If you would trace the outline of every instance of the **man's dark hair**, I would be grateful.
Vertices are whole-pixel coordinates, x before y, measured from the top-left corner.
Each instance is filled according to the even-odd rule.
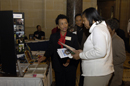
[[[115,29],[115,32],[119,27],[119,23],[114,19],[108,19],[106,22],[109,27],[113,30]]]
[[[36,28],[39,29],[37,28],[41,25],[37,25]]]
[[[93,19],[96,23],[96,21],[100,21],[98,22],[101,23],[103,19],[98,13],[96,9],[92,7],[87,9],[82,13],[82,15],[86,15],[85,16],[89,22],[89,26],[91,26],[93,23]]]
[[[83,16],[80,14],[76,14],[75,16],[75,20],[77,16]]]
[[[69,20],[68,17],[62,14],[59,14],[56,19],[55,22],[57,26],[59,23],[59,19],[66,19],[69,24]]]
[[[119,23],[121,22],[116,18],[112,18],[115,20]]]

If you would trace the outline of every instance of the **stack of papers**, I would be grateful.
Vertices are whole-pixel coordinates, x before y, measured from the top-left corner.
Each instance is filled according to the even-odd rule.
[[[40,78],[44,78],[45,76],[46,70],[36,70],[34,74],[33,71],[34,70],[28,70],[24,76],[25,77],[30,78],[35,77]]]
[[[47,68],[47,64],[41,64],[37,66],[35,63],[34,65],[30,65],[28,68],[28,70],[46,70]]]

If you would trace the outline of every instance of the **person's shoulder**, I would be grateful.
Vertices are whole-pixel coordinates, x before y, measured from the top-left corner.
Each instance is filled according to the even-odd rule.
[[[42,33],[46,33],[44,31],[40,31]]]
[[[77,37],[77,35],[72,33],[72,32],[67,31],[67,35],[65,36]]]
[[[98,32],[104,32],[108,31],[108,29],[106,24],[103,20],[102,22],[98,24],[94,27],[93,31]]]
[[[105,22],[103,20],[101,23],[97,25],[97,28],[101,28],[104,29],[102,28],[107,28],[107,26]]]
[[[124,42],[122,38],[121,38],[117,35],[113,38],[113,42],[120,43],[118,44],[123,43],[124,45]]]
[[[123,42],[122,38],[117,35],[116,34],[116,39],[120,41],[121,42]]]
[[[35,31],[34,34],[38,32],[39,31]]]
[[[104,32],[104,30],[108,27],[106,27],[102,25],[98,25],[93,28],[93,32]]]
[[[60,35],[60,32],[55,32],[57,33],[53,33],[50,35],[54,37]]]

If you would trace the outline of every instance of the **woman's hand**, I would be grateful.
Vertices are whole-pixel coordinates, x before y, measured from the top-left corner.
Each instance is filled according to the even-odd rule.
[[[78,50],[80,53],[84,51],[80,49]]]
[[[80,59],[79,54],[79,53],[83,51],[81,50],[74,50],[73,52],[76,54],[72,54],[72,55],[74,59],[79,60]]]
[[[44,55],[42,58],[41,56],[38,60],[38,63],[41,63],[42,60],[43,62],[46,58]]]
[[[67,59],[66,63],[64,64],[62,65],[66,67],[69,65],[70,62],[70,59]]]
[[[63,64],[63,66],[67,67],[69,65],[68,61],[67,63]]]

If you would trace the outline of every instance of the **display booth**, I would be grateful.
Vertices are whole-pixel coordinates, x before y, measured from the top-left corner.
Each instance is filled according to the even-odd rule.
[[[0,86],[36,86],[51,86],[52,80],[52,69],[50,60],[48,65],[48,62],[45,68],[44,67],[39,70],[37,70],[39,66],[37,62],[37,66],[35,66],[34,70],[30,70],[30,65],[29,60],[28,62],[26,58],[25,61],[27,63],[21,63],[19,59],[21,58],[25,58],[26,57],[25,53],[25,44],[26,44],[24,39],[25,21],[24,17],[24,13],[20,12],[17,13],[12,11],[0,11],[0,61],[2,65],[2,69],[5,74],[17,75],[19,77],[0,77]],[[41,41],[36,43],[38,44],[37,46],[40,44],[39,48],[40,48],[40,50],[45,49],[44,50],[44,52],[47,48],[48,41]],[[36,51],[39,50],[34,47],[36,42],[32,42],[30,43],[29,41],[27,42],[29,46]],[[32,58],[31,49],[29,52],[29,49],[26,49],[28,51],[27,55],[31,55]],[[43,70],[43,72],[44,73],[38,72],[42,70],[41,69],[45,69]],[[45,48],[42,47],[42,49],[40,46],[45,46]],[[28,71],[33,71],[36,70],[35,72],[30,72]],[[40,74],[40,78],[39,76]]]

